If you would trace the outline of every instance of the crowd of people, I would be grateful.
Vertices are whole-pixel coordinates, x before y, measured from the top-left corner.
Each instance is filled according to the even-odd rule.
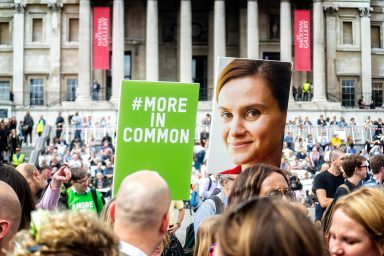
[[[62,138],[63,117],[59,114],[56,120],[56,137],[50,140],[46,150],[39,158],[36,165],[20,161],[15,164],[0,164],[0,255],[96,255],[163,256],[186,255],[202,256],[273,255],[373,255],[382,256],[384,252],[384,159],[381,133],[374,134],[365,152],[351,152],[351,140],[342,143],[336,132],[329,141],[326,134],[315,138],[309,133],[306,138],[284,132],[292,64],[240,59],[229,62],[220,74],[216,94],[222,125],[222,141],[231,161],[236,167],[215,173],[206,168],[210,136],[208,130],[211,123],[210,115],[205,116],[200,140],[195,143],[192,170],[191,198],[187,203],[196,210],[193,222],[186,228],[186,240],[183,247],[175,234],[184,218],[184,202],[172,201],[168,184],[157,172],[150,170],[138,170],[124,178],[114,199],[109,194],[114,175],[114,147],[111,136],[107,134],[100,141],[82,139],[83,120],[76,111],[69,121],[75,128],[74,136],[69,142]],[[303,170],[313,178],[312,192],[314,196],[315,222],[310,221],[306,204],[297,197],[303,186],[294,170]],[[37,133],[43,136],[46,123],[42,115],[37,123],[37,127],[33,125],[33,119],[26,113]],[[24,119],[20,129],[25,143],[29,134],[25,132],[30,127]],[[318,126],[327,126],[326,118],[320,117]],[[328,125],[339,126],[336,119]]]

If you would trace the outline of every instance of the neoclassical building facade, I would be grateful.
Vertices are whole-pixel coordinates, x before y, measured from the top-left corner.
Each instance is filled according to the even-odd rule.
[[[14,115],[21,116],[27,111],[37,114],[55,115],[56,110],[71,112],[76,110],[102,114],[117,109],[121,79],[197,82],[201,84],[199,109],[203,112],[210,111],[214,81],[217,56],[225,56],[290,61],[295,62],[293,30],[294,10],[311,10],[311,71],[293,71],[292,82],[293,91],[301,90],[300,86],[307,81],[313,84],[313,96],[309,102],[295,101],[292,92],[290,100],[290,111],[300,113],[310,110],[315,112],[328,111],[347,113],[349,108],[357,105],[358,100],[362,95],[369,104],[372,98],[377,107],[383,105],[384,75],[384,1],[378,0],[234,0],[54,0],[0,0],[0,117]],[[110,7],[110,56],[111,68],[107,70],[92,70],[92,18],[93,8],[101,6]],[[93,101],[91,95],[92,83],[95,79],[100,84],[99,101]]]

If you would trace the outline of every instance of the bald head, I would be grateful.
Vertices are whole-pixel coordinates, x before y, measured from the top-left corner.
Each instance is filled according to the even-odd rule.
[[[14,191],[9,185],[2,181],[0,181],[0,255],[2,255],[1,250],[9,248],[9,243],[13,237],[17,232],[20,224],[21,216],[21,206],[18,197]]]
[[[26,163],[23,163],[16,167],[16,169],[19,173],[23,175],[27,182],[34,197],[36,197],[37,193],[44,188],[45,185],[38,170],[34,165]]]
[[[33,176],[33,172],[38,170],[34,165],[27,163],[22,163],[16,167],[16,170],[22,174],[26,179],[34,177]]]
[[[170,203],[170,193],[166,182],[158,173],[151,171],[140,171],[126,177],[123,181],[116,199],[116,225],[125,224],[131,228],[149,228],[157,226],[161,221],[162,218],[168,211]]]

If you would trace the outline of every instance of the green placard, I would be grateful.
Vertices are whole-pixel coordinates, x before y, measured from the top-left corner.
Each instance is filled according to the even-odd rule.
[[[199,90],[199,84],[167,82],[130,81],[122,80],[118,118],[118,125],[113,193],[117,192],[123,178],[137,170],[153,170],[158,172],[167,182],[174,200],[189,200],[190,184],[194,138]]]

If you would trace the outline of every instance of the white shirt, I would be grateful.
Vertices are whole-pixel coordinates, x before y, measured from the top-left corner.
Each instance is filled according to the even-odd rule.
[[[136,247],[127,243],[123,241],[120,241],[120,252],[124,253],[131,256],[149,256],[146,254],[142,251]]]

